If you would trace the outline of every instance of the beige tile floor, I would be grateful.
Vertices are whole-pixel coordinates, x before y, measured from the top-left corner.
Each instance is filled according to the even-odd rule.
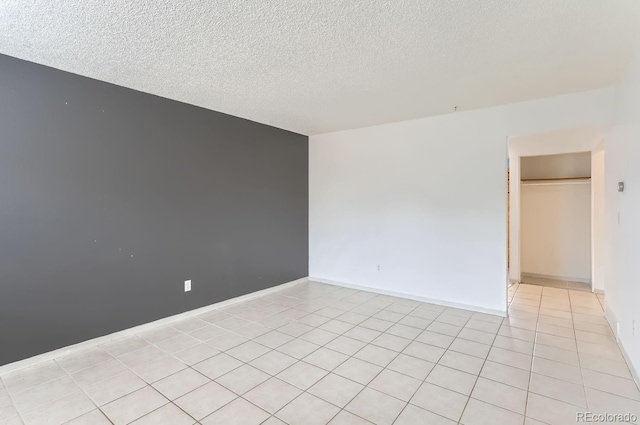
[[[571,281],[548,278],[545,278],[523,275],[520,283],[554,287],[558,288],[584,291],[591,292],[591,284],[580,282]]]
[[[509,288],[510,318],[506,318],[316,283],[304,283],[263,297],[210,312],[188,320],[0,377],[0,425],[45,424],[227,425],[282,424],[299,425],[430,424],[503,425],[576,424],[576,412],[632,413],[640,416],[640,395],[605,320],[599,298],[590,293],[521,284]]]

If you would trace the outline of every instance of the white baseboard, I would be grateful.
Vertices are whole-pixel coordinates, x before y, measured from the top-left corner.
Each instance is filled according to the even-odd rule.
[[[304,277],[299,279],[276,286],[237,297],[168,317],[89,340],[22,360],[0,366],[0,375],[2,375],[23,369],[67,355],[71,354],[128,336],[163,326],[182,320],[196,316],[209,311],[237,303],[245,301],[309,281],[308,277]]]
[[[499,310],[489,309],[478,306],[458,303],[428,298],[404,293],[380,289],[371,287],[340,282],[314,277],[309,277],[308,281],[313,281],[323,283],[354,289],[403,298],[423,302],[473,311],[499,316],[506,317],[506,306],[504,310]]]
[[[640,389],[640,375],[636,369],[630,358],[624,345],[620,339],[617,330],[617,324],[618,322],[614,312],[605,302],[605,317],[612,331],[616,338],[619,347],[630,371],[633,379],[635,382],[637,387]]]

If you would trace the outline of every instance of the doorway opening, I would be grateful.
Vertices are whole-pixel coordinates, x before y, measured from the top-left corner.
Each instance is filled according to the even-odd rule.
[[[603,239],[604,215],[604,130],[599,128],[583,128],[523,136],[513,136],[509,138],[508,197],[508,248],[509,284],[524,283],[600,293],[604,292],[603,266],[604,260],[604,243]]]

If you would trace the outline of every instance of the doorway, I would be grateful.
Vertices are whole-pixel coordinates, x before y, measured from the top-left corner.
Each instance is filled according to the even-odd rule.
[[[591,223],[591,152],[578,152],[574,153],[520,157],[520,204],[521,282],[531,284],[578,290],[591,291]]]
[[[508,142],[509,157],[508,166],[508,263],[509,284],[525,282],[575,289],[583,289],[598,293],[604,292],[604,169],[604,128],[581,128],[523,136],[510,136]],[[576,239],[576,234],[580,236],[573,245],[569,239]]]

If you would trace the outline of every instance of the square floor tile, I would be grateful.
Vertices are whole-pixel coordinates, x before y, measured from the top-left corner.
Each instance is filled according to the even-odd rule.
[[[348,356],[339,352],[322,347],[303,359],[305,362],[309,363],[326,370],[331,371],[348,359]]]
[[[370,344],[369,344],[356,353],[353,357],[370,362],[379,366],[386,367],[398,354],[398,352],[388,349]]]
[[[252,339],[258,337],[271,331],[271,329],[267,327],[255,323],[251,323],[251,324],[244,326],[233,331],[233,332],[242,336],[246,338]]]
[[[291,322],[277,329],[279,332],[284,333],[293,337],[298,337],[314,329],[314,327],[300,323],[295,322]]]
[[[449,347],[449,350],[455,351],[484,359],[486,358],[490,350],[491,346],[484,344],[460,338],[456,338]]]
[[[530,370],[531,368],[532,357],[533,356],[499,348],[494,346],[491,350],[487,358],[489,360],[494,362],[499,363],[518,368],[525,370]]]
[[[526,391],[528,389],[530,373],[522,369],[517,368],[490,361],[486,361],[481,371],[480,376],[488,379],[519,388]]]
[[[271,351],[258,358],[249,363],[253,366],[271,375],[276,375],[298,361],[296,358],[277,351]]]
[[[211,379],[215,379],[243,365],[241,361],[224,353],[222,353],[193,366],[194,369]]]
[[[440,322],[434,321],[429,325],[426,329],[432,332],[439,333],[451,336],[456,337],[462,329],[462,326],[458,326]]]
[[[424,330],[417,328],[401,324],[396,324],[386,330],[386,333],[389,334],[401,337],[408,339],[414,339]]]
[[[254,367],[246,364],[216,379],[217,382],[237,394],[241,395],[255,387],[270,378],[270,375]]]
[[[382,425],[389,425],[393,423],[407,403],[390,396],[369,388],[366,388],[356,396],[344,409],[375,424]]]
[[[185,364],[190,366],[205,360],[214,356],[220,352],[209,345],[202,343],[185,350],[174,353],[174,357],[175,357],[179,360]]]
[[[131,370],[148,383],[153,383],[163,378],[186,368],[186,365],[173,357],[168,356],[150,363],[136,366],[131,368]]]
[[[314,329],[310,331],[299,337],[301,339],[321,346],[326,344],[339,336],[339,335],[333,333],[325,330],[319,329]]]
[[[72,420],[64,425],[112,425],[112,422],[107,419],[101,411],[96,409]],[[19,419],[16,423],[7,422],[9,423],[3,423],[3,425],[21,425],[24,423]]]
[[[443,354],[445,353],[445,349],[438,347],[429,345],[414,341],[403,351],[403,354],[409,355],[418,358],[435,363],[439,361]]]
[[[430,362],[403,354],[399,354],[387,367],[388,369],[413,377],[417,379],[424,380],[436,364],[431,362]]]
[[[308,392],[339,407],[343,407],[353,399],[365,386],[335,374],[329,374],[309,388]]]
[[[394,323],[384,320],[372,317],[362,322],[359,326],[378,331],[383,332],[390,328]]]
[[[472,398],[469,401],[465,409],[462,417],[460,423],[464,425],[492,425],[496,424],[505,425],[522,425],[525,417],[508,410],[503,409],[494,405],[483,402]]]
[[[112,359],[111,355],[105,351],[99,348],[93,348],[59,358],[55,360],[58,365],[68,373],[73,373],[86,368],[103,362]]]
[[[226,351],[226,354],[230,355],[244,362],[249,362],[262,355],[272,350],[271,349],[262,345],[252,341],[249,341]]]
[[[475,375],[479,375],[480,372],[484,363],[484,360],[477,357],[449,350],[447,350],[440,359],[439,364],[455,369],[456,369]]]
[[[344,410],[342,410],[330,421],[328,425],[372,425],[372,423],[366,420]]]
[[[346,312],[337,317],[336,320],[338,320],[349,323],[353,325],[357,325],[361,323],[368,318],[368,316],[351,312]]]
[[[174,353],[188,348],[198,344],[201,341],[186,334],[179,334],[179,335],[157,342],[155,345],[159,348],[169,353]]]
[[[150,344],[144,339],[134,336],[133,337],[129,337],[110,342],[100,345],[101,348],[106,351],[113,356],[117,357],[122,355],[139,349]]]
[[[306,390],[318,381],[328,373],[327,371],[303,361],[301,361],[294,364],[277,375],[278,378],[303,390]]]
[[[195,420],[171,402],[131,423],[131,425],[160,425],[164,424],[179,425],[191,425],[195,424]]]
[[[382,332],[364,327],[361,325],[355,327],[344,333],[344,336],[363,342],[368,344],[369,343],[379,336]]]
[[[81,390],[69,376],[64,376],[38,385],[12,395],[11,399],[17,409],[22,415],[39,407],[55,401],[73,393],[77,393]],[[5,405],[10,405],[10,402],[5,402]],[[3,397],[8,399],[8,396]]]
[[[255,425],[262,424],[270,415],[266,412],[245,400],[241,398],[236,399],[200,421],[202,425]]]
[[[455,369],[450,368],[442,365],[436,365],[427,378],[426,382],[446,388],[460,393],[466,395],[470,395],[473,388],[477,380],[477,376]]]
[[[204,342],[208,341],[220,335],[227,333],[228,332],[223,329],[212,325],[208,325],[208,326],[198,329],[189,333],[190,336]]]
[[[319,398],[307,393],[304,393],[287,405],[275,415],[290,425],[326,425],[341,409]]]
[[[191,332],[209,325],[208,322],[202,320],[196,317],[192,318],[178,321],[171,325],[175,329],[182,332],[187,333]]]
[[[197,420],[201,420],[236,398],[236,395],[215,382],[209,382],[209,383],[190,392],[179,398],[174,401],[181,409]]]
[[[146,386],[148,384],[131,372],[127,371],[91,386],[85,389],[86,394],[92,399],[97,406],[102,406],[115,400],[125,395],[129,394]]]
[[[374,364],[354,358],[350,358],[339,366],[333,371],[334,373],[364,385],[367,385],[383,368]]]
[[[116,400],[102,407],[104,414],[116,425],[127,424],[155,410],[170,402],[153,388],[148,386]]]
[[[83,415],[92,411],[96,407],[93,403],[81,390],[77,389],[64,397],[30,411],[21,417],[27,425],[56,425],[66,423]]]
[[[411,400],[410,403],[427,410],[454,421],[459,420],[466,405],[468,397],[459,393],[428,383],[423,383]]]
[[[129,370],[117,360],[110,360],[80,371],[73,374],[72,377],[81,387],[85,388],[103,381],[125,372]],[[7,389],[11,392],[11,388],[7,384]],[[2,377],[6,385],[7,383],[6,378]]]
[[[574,351],[543,345],[534,345],[534,357],[544,358],[550,360],[575,366],[580,366],[579,358],[578,357],[578,353]]]
[[[294,358],[301,359],[307,356],[319,348],[321,346],[297,338],[277,348],[277,350]]]
[[[291,336],[277,331],[271,331],[254,339],[254,341],[270,348],[274,349],[294,339],[295,338]]]
[[[211,381],[210,379],[193,369],[189,368],[178,372],[154,383],[152,386],[170,400],[174,400]]]
[[[532,367],[532,372],[537,374],[559,379],[576,384],[582,385],[582,373],[580,368],[576,366],[573,366],[558,362],[542,358],[534,357]]]
[[[430,345],[435,346],[442,348],[447,349],[455,339],[454,337],[425,330],[416,338],[416,341]]]
[[[587,370],[586,369],[582,371],[584,379],[584,385],[591,388],[635,400],[640,402],[640,391],[632,379],[627,379],[595,371]]]
[[[354,325],[350,323],[336,319],[334,319],[325,323],[318,328],[324,330],[340,335],[346,332],[354,327]]]
[[[423,409],[411,404],[408,404],[394,423],[394,425],[417,425],[421,424],[430,425],[454,425],[458,423]]]
[[[153,345],[149,345],[137,350],[130,352],[118,357],[118,361],[130,368],[146,364],[148,364],[161,359],[167,356],[166,352]],[[108,364],[112,362],[110,361],[102,364]]]
[[[329,318],[312,313],[296,319],[296,322],[304,324],[313,327],[318,327],[331,320]]]
[[[371,344],[391,350],[398,352],[403,351],[412,341],[408,339],[385,333],[384,333],[378,337],[371,342]]]
[[[585,394],[583,386],[545,376],[532,373],[530,382],[529,391],[535,393],[571,404],[586,408],[586,403]]]
[[[276,378],[271,378],[250,391],[243,396],[247,400],[268,412],[272,414],[278,411],[303,392],[300,389]]]
[[[554,425],[558,424],[560,425],[576,423],[576,412],[584,412],[584,409],[556,400],[533,393],[529,393],[528,396],[526,410],[526,416],[545,423]]]
[[[344,354],[350,356],[351,356],[364,347],[366,343],[345,336],[341,336],[326,344],[325,347]]]
[[[385,394],[390,395],[401,400],[408,402],[422,383],[422,381],[388,369],[385,369],[369,383],[368,387],[372,388]]]
[[[494,381],[480,377],[476,383],[472,393],[471,397],[512,411],[519,414],[524,414],[527,397],[527,392],[523,390]]]
[[[431,324],[433,320],[431,319],[423,318],[409,315],[397,322],[400,324],[416,328],[423,330],[427,328]]]
[[[587,387],[585,388],[588,404],[591,410],[600,413],[610,412],[621,413],[628,413],[636,415],[636,417],[640,418],[640,402]]]
[[[247,339],[238,335],[234,333],[228,332],[220,334],[207,341],[207,343],[216,349],[221,351],[225,351],[242,344],[248,341]]]
[[[10,423],[15,422],[22,424],[18,411],[15,408],[12,401],[8,395],[3,395],[5,396],[0,397],[0,424],[5,424],[5,421]]]
[[[10,394],[14,394],[36,386],[54,379],[62,377],[66,375],[65,371],[56,363],[53,361],[45,363],[5,375],[3,375],[2,379],[7,390]],[[104,364],[113,362],[115,361],[111,360],[94,367],[98,367]]]

